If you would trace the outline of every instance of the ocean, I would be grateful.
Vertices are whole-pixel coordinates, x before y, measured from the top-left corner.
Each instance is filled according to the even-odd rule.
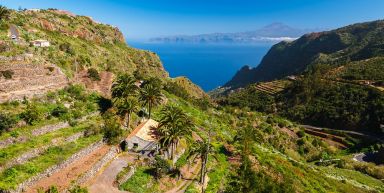
[[[192,80],[196,84],[200,86],[204,91],[209,91],[218,87],[224,84],[232,78],[239,69],[245,65],[256,67],[272,45],[264,44],[207,44],[165,43],[154,43],[128,42],[129,45],[140,49],[149,50],[158,54],[165,68],[170,73],[170,77],[185,76]]]

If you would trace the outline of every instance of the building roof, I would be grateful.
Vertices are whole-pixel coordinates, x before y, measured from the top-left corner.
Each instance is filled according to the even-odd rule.
[[[33,42],[50,42],[47,40],[40,39],[32,41]]]
[[[157,141],[157,136],[158,136],[156,131],[159,124],[157,121],[150,119],[142,123],[137,127],[133,130],[127,138],[128,139],[135,136],[147,141]]]

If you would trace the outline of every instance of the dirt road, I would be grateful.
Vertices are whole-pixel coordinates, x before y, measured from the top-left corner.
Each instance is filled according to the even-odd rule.
[[[91,180],[88,184],[89,184],[88,189],[90,193],[126,193],[126,191],[121,191],[115,186],[114,185],[114,180],[115,180],[118,173],[125,167],[130,163],[135,161],[136,157],[131,155],[125,154],[118,157],[109,164],[95,179]]]

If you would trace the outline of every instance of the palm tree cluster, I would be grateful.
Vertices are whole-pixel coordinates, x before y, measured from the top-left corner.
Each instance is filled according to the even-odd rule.
[[[140,107],[140,101],[143,107],[148,107],[149,114],[149,118],[151,118],[151,112],[152,108],[160,103],[162,99],[162,95],[161,91],[162,89],[160,79],[152,78],[144,82],[141,89],[136,83],[136,79],[132,76],[127,74],[122,74],[117,77],[112,86],[111,92],[113,105],[118,109],[118,113],[123,116],[126,121],[127,128],[129,128],[132,113],[137,112]]]
[[[160,138],[159,140],[162,147],[168,151],[170,151],[170,159],[173,160],[175,152],[179,143],[181,138],[188,137],[192,136],[192,131],[194,128],[194,124],[192,120],[183,110],[176,106],[168,105],[163,108],[160,113],[161,118],[160,119],[159,130],[158,130]]]

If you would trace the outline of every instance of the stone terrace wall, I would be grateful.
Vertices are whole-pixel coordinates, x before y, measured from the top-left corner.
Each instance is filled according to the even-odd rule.
[[[12,100],[20,100],[25,97],[29,98],[37,96],[41,96],[50,91],[60,89],[68,85],[69,80],[63,72],[57,66],[53,65],[21,64],[23,63],[8,63],[6,64],[0,64],[0,71],[10,70],[14,72],[12,79],[6,79],[1,76],[0,79],[0,103]]]
[[[24,191],[27,187],[31,187],[35,185],[38,181],[48,176],[50,176],[54,173],[66,167],[85,156],[97,149],[99,149],[104,143],[103,144],[102,140],[91,145],[77,153],[71,156],[70,158],[59,164],[51,167],[46,170],[38,175],[32,177],[19,185],[16,190],[12,190],[7,192],[14,193],[19,193]]]
[[[106,155],[102,158],[89,170],[85,173],[77,180],[76,184],[80,185],[84,184],[92,178],[95,177],[98,172],[107,164],[117,156],[118,152],[118,151],[117,147],[111,147],[111,148]]]

